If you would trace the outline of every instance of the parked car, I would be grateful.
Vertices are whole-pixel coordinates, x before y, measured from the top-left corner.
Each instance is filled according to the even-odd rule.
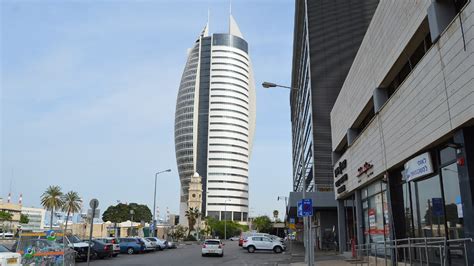
[[[224,244],[218,239],[207,239],[209,240],[205,240],[202,246],[202,256],[212,255],[216,255],[222,257],[224,254]]]
[[[105,243],[99,240],[93,239],[92,239],[90,243],[91,247],[91,257],[94,258],[98,258],[103,259],[107,257],[112,257],[113,255],[113,245],[108,243]],[[89,239],[84,242],[89,243]]]
[[[145,238],[140,238],[140,239],[145,245],[145,251],[155,251],[157,248],[156,242],[151,241]]]
[[[156,245],[156,249],[158,250],[162,250],[167,248],[168,246],[168,244],[166,240],[162,240],[157,237],[146,237],[146,239],[155,243]]]
[[[167,241],[167,248],[170,249],[176,249],[177,247],[176,243],[171,241]]]
[[[261,236],[250,236],[245,239],[243,244],[243,248],[248,250],[249,253],[253,253],[257,250],[272,250],[276,253],[280,253],[286,249],[285,245],[279,241],[272,241],[269,237]]]
[[[131,237],[127,237],[129,238],[119,238],[119,242],[120,248],[121,253],[133,254],[143,252],[145,251],[145,243],[139,239],[137,238]]]
[[[1,245],[0,246],[0,265],[16,266],[20,266],[21,264],[21,255],[18,253],[13,252],[6,248],[5,246]]]
[[[81,260],[85,261],[87,260],[88,244],[80,239],[80,238],[74,235],[67,235],[63,240],[63,237],[57,237],[56,242],[60,244],[64,244],[75,251],[76,251],[76,260]]]
[[[104,238],[96,238],[96,239],[101,241],[105,243],[112,244],[113,248],[113,255],[111,256],[116,257],[120,252],[120,250],[119,239],[114,237],[108,237]]]
[[[237,241],[241,238],[238,236],[233,236],[235,237],[230,237],[229,240],[232,241]]]
[[[12,239],[14,238],[14,234],[12,233],[0,233],[0,239]]]

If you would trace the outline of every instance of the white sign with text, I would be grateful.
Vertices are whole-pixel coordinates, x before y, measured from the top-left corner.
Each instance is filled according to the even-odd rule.
[[[405,163],[404,168],[405,166],[405,176],[407,181],[409,182],[419,178],[427,175],[433,173],[433,168],[430,155],[428,151],[416,157]]]

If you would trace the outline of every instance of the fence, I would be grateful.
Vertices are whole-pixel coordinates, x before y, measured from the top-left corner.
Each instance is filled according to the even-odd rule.
[[[359,245],[356,245],[356,257],[355,264],[380,265],[438,265],[442,266],[447,265],[470,265],[468,259],[467,254],[468,246],[473,242],[473,238],[467,238],[448,240],[444,237],[431,237],[429,238],[410,238],[393,240],[389,240]]]
[[[75,265],[75,252],[68,247],[66,243],[62,242],[58,243],[56,237],[62,237],[64,234],[55,231],[52,230],[44,232],[29,232],[20,234],[18,241],[14,245],[14,250],[22,255],[21,264],[24,265],[31,265],[66,266],[71,266]]]

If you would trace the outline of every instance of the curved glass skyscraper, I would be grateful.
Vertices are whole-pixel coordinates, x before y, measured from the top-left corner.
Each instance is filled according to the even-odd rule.
[[[230,16],[229,33],[208,35],[208,27],[206,26],[189,52],[187,62],[182,77],[177,99],[175,118],[175,146],[177,163],[181,185],[180,216],[183,217],[187,207],[189,182],[191,177],[197,171],[201,177],[203,189],[202,210],[203,215],[223,219],[246,222],[249,208],[248,165],[255,127],[256,105],[255,89],[251,64],[248,52],[248,44],[244,39],[234,19]]]

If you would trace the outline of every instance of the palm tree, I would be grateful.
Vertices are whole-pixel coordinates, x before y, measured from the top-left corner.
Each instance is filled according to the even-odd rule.
[[[194,208],[192,207],[190,208],[185,213],[185,215],[188,219],[188,224],[189,226],[188,237],[193,229],[194,231],[194,225],[196,224],[197,218],[198,220],[201,214],[198,208]]]
[[[41,203],[44,208],[51,211],[50,220],[50,229],[52,229],[53,223],[54,210],[62,207],[64,202],[62,196],[63,198],[63,193],[61,192],[61,188],[58,186],[49,186],[43,194],[42,193],[41,199]]]
[[[80,211],[81,207],[82,199],[80,198],[78,193],[74,191],[70,191],[65,194],[63,198],[63,202],[62,211],[67,212],[66,221],[64,232],[65,234],[67,233],[68,219],[70,214],[74,215],[74,213],[76,213]]]

